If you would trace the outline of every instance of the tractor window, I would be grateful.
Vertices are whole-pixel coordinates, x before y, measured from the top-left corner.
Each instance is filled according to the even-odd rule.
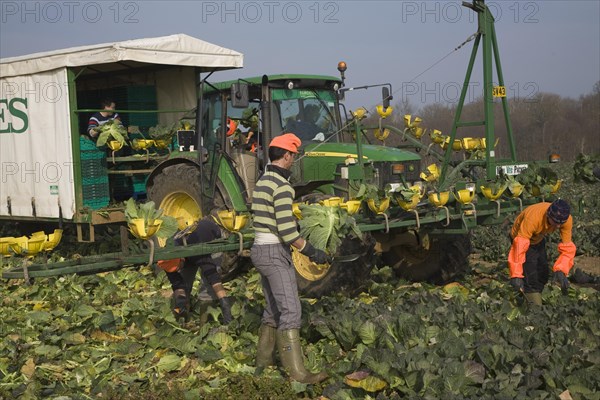
[[[260,106],[259,102],[251,102],[247,108],[234,108],[231,106],[231,102],[229,99],[227,107],[227,117],[235,121],[240,132],[245,133],[249,131],[254,131],[256,134],[259,129],[259,112]]]
[[[327,141],[337,141],[337,136],[332,138],[330,137],[338,131],[335,115],[336,111],[335,102],[328,91],[306,90],[293,90],[277,89],[273,91],[273,99],[276,109],[274,115],[278,115],[280,124],[282,131],[291,132],[295,134],[302,140],[303,144],[316,143],[330,139]]]
[[[258,101],[251,101],[247,108],[233,108],[230,100],[228,100],[227,109],[227,117],[235,122],[237,127],[234,134],[231,138],[234,145],[248,151],[255,151],[257,145],[262,144],[262,129],[259,116],[260,104]]]
[[[222,105],[219,93],[211,95],[205,97],[203,104],[202,130],[203,138],[203,144],[211,153],[214,149],[215,144],[219,142],[218,135],[218,129],[220,125],[222,116]]]

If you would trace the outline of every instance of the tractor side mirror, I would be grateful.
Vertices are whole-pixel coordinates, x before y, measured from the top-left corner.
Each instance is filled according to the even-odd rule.
[[[388,87],[387,86],[383,86],[385,87],[382,87],[382,101],[383,111],[387,110],[387,109],[390,105],[390,101],[393,97],[390,95],[390,91]]]
[[[232,107],[237,108],[246,108],[249,106],[249,102],[248,85],[245,83],[238,82],[231,85],[231,97],[230,95]]]

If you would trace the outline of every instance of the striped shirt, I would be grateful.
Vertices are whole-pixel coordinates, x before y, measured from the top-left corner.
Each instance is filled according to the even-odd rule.
[[[288,171],[272,165],[268,165],[267,170],[256,183],[252,198],[252,210],[254,214],[254,228],[256,232],[271,233],[277,235],[284,244],[290,244],[300,237],[297,226],[296,220],[292,211],[292,205],[295,195],[295,191],[287,180],[282,174],[286,174]]]
[[[97,128],[112,120],[118,120],[120,123],[120,117],[118,113],[114,113],[109,116],[104,116],[99,112],[93,114],[90,118],[88,122],[87,133],[91,138],[90,130]]]

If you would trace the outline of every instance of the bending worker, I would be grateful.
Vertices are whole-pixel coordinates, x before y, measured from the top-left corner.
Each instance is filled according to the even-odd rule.
[[[266,303],[259,334],[256,366],[260,368],[275,365],[275,350],[277,346],[283,366],[292,379],[302,383],[316,383],[328,378],[325,372],[314,374],[305,369],[299,334],[301,323],[301,307],[290,245],[295,247],[312,261],[322,265],[328,261],[328,257],[324,251],[315,248],[300,236],[292,209],[292,203],[295,196],[294,190],[288,181],[291,174],[290,170],[301,143],[300,139],[291,132],[275,137],[270,143],[268,152],[271,163],[266,166],[266,171],[257,182],[252,196],[252,209],[254,216],[255,239],[251,251],[252,262],[261,275],[261,282]]]
[[[191,293],[197,272],[200,267],[203,282],[208,283],[207,288],[210,295],[218,300],[221,308],[224,324],[228,324],[232,320],[230,299],[224,288],[217,268],[221,261],[221,256],[214,258],[210,255],[201,255],[172,260],[159,261],[158,265],[165,271],[173,289],[174,314],[178,317],[186,317],[189,312]],[[208,242],[221,237],[220,227],[207,216],[197,223],[196,228],[186,236],[175,239],[175,245],[183,245],[184,239],[187,244],[195,244]]]
[[[570,215],[570,206],[566,201],[559,199],[551,203],[543,202],[528,207],[518,215],[512,228],[511,235],[513,241],[508,257],[508,263],[510,274],[510,282],[514,289],[523,292],[528,302],[537,305],[542,305],[541,292],[548,281],[549,275],[545,236],[557,230],[560,232],[561,241],[558,245],[559,255],[553,267],[555,280],[560,284],[563,294],[567,294],[569,284],[567,277],[574,263],[576,247],[572,240],[572,233],[573,219]]]

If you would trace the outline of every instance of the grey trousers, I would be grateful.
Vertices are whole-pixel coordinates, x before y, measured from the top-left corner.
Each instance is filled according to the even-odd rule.
[[[251,260],[261,275],[261,281],[266,304],[262,319],[262,323],[276,328],[280,330],[299,329],[301,324],[301,305],[299,297],[295,271],[291,257],[291,251],[288,245],[277,244],[270,245],[254,245],[251,250]]]

